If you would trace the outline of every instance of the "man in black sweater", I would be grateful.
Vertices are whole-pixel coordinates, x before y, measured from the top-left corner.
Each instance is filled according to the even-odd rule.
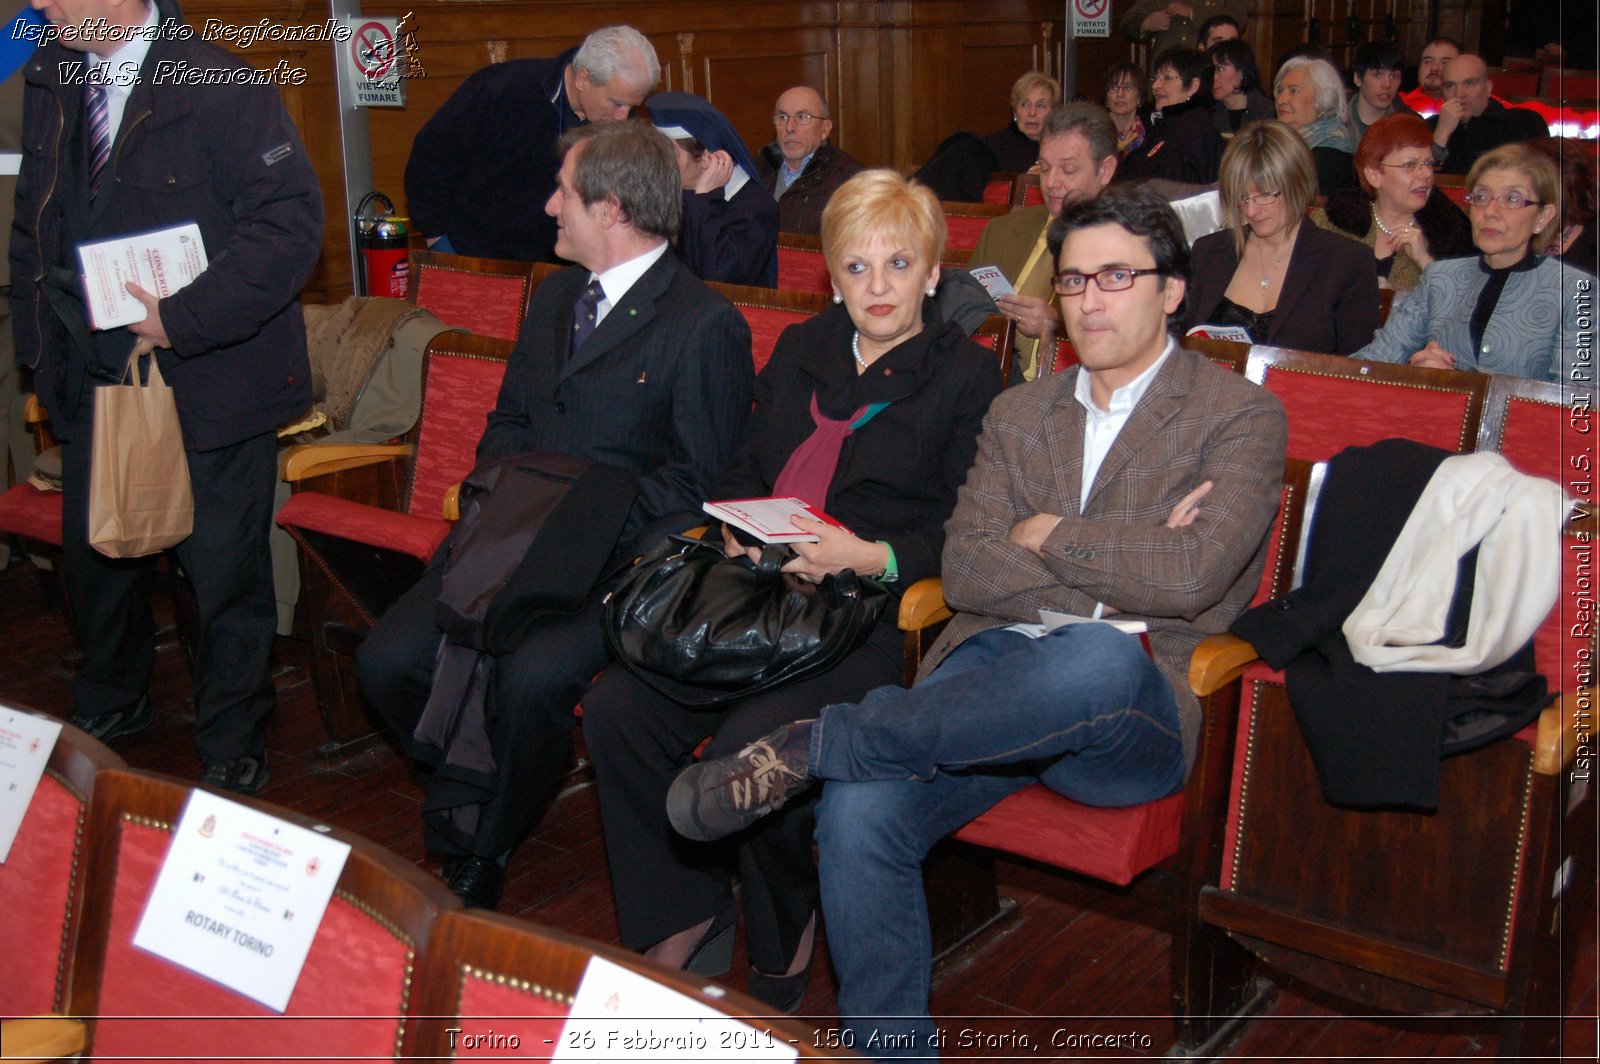
[[[1549,136],[1549,130],[1543,119],[1533,111],[1520,108],[1508,108],[1491,97],[1492,87],[1485,62],[1471,53],[1459,55],[1448,62],[1443,75],[1443,100],[1438,114],[1428,120],[1434,129],[1434,154],[1442,163],[1441,170],[1446,173],[1466,174],[1481,155],[1505,144]]]

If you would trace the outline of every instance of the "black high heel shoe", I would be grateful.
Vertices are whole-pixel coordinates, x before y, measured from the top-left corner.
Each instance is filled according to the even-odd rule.
[[[809,958],[804,969],[794,975],[774,976],[760,971],[752,966],[748,974],[747,991],[750,996],[769,1005],[783,1013],[792,1014],[798,1009],[807,991],[811,974],[812,962]]]
[[[683,966],[686,971],[709,978],[717,978],[731,971],[733,951],[738,912],[734,905],[730,904],[719,910],[713,918],[710,925],[690,952]]]

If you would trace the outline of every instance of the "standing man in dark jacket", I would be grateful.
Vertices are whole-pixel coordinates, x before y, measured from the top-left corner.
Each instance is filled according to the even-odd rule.
[[[152,351],[176,396],[194,496],[194,529],[176,552],[197,593],[199,635],[194,654],[195,732],[207,784],[250,794],[266,783],[265,725],[275,703],[268,665],[276,618],[268,546],[276,467],[275,429],[311,401],[305,334],[298,294],[318,258],[324,217],[317,178],[274,85],[233,75],[194,85],[176,73],[250,70],[216,46],[174,32],[183,19],[171,0],[74,0],[70,17],[54,2],[41,8],[52,24],[76,31],[41,48],[25,69],[24,154],[10,254],[18,361],[34,368],[36,389],[63,441],[65,564],[83,658],[76,671],[73,724],[106,741],[144,728],[154,716],[147,693],[155,634],[148,601],[155,559],[110,561],[86,543],[90,439],[97,384],[121,380],[131,350]],[[187,287],[161,300],[131,285],[148,317],[127,327],[90,332],[78,273],[77,244],[186,223],[198,223],[210,266]]]
[[[416,230],[437,250],[473,256],[525,261],[555,261],[556,225],[542,208],[555,188],[559,166],[558,141],[566,131],[589,122],[625,120],[660,81],[660,65],[650,41],[630,26],[614,26],[593,31],[581,45],[553,59],[521,59],[493,64],[469,76],[415,137],[404,180],[407,211]]]
[[[785,91],[777,100],[773,119],[778,139],[760,150],[761,181],[778,200],[780,209],[780,232],[820,234],[822,212],[835,190],[864,166],[859,161],[833,146],[828,139],[833,127],[828,104],[818,91],[808,86],[796,86]]]

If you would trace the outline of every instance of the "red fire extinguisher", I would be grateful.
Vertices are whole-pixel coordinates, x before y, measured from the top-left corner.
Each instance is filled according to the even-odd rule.
[[[363,267],[361,294],[365,295],[404,298],[409,273],[406,219],[395,214],[393,203],[381,192],[370,192],[360,202],[355,217],[357,240]],[[370,215],[367,208],[378,202],[383,213]]]

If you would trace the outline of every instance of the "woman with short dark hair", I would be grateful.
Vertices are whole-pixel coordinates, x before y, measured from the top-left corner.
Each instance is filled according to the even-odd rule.
[[[1215,102],[1212,110],[1214,123],[1218,132],[1226,136],[1237,132],[1245,123],[1277,117],[1274,102],[1262,90],[1259,70],[1252,50],[1246,42],[1237,38],[1220,41],[1207,52],[1213,65],[1212,96]]]
[[[1118,178],[1162,178],[1188,184],[1204,185],[1216,181],[1223,143],[1211,117],[1211,83],[1214,66],[1206,55],[1190,48],[1173,48],[1161,53],[1152,69],[1151,87],[1157,109],[1150,114],[1143,143],[1129,152],[1118,168]]]

